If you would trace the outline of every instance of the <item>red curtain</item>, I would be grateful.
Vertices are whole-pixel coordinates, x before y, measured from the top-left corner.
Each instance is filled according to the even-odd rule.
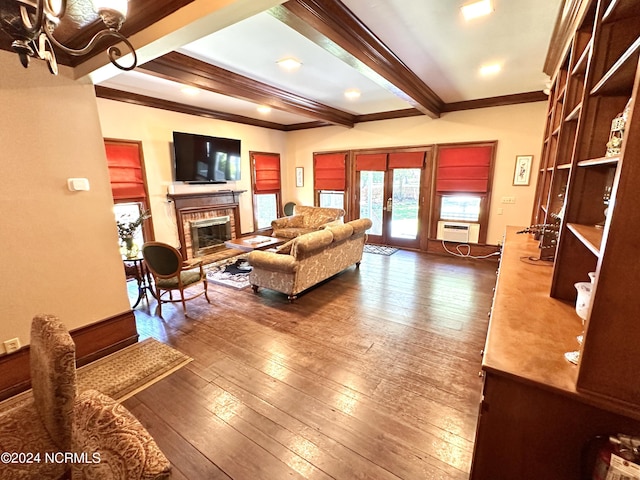
[[[356,156],[356,171],[385,171],[387,168],[387,156],[386,152],[381,154],[360,154]]]
[[[280,191],[281,186],[280,167],[280,158],[279,154],[253,154],[254,182],[254,193],[271,193]]]
[[[397,152],[389,154],[388,169],[399,168],[422,168],[424,163],[425,152]]]
[[[318,154],[314,155],[314,189],[319,190],[333,190],[344,191],[346,187],[346,175],[345,171],[346,157],[346,153],[335,153],[331,154]]]
[[[105,142],[105,147],[109,171],[111,186],[114,200],[137,200],[146,198],[146,194],[144,185],[139,144],[135,143],[122,144]]]
[[[443,148],[439,149],[438,155],[436,188],[438,192],[461,192],[486,193],[488,190],[493,146],[469,146],[467,147]]]

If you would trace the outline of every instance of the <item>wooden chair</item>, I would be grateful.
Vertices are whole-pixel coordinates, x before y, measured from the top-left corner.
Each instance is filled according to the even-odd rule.
[[[186,300],[190,300],[204,294],[206,301],[210,303],[207,293],[207,282],[201,261],[185,262],[177,249],[170,245],[160,242],[146,242],[142,248],[142,254],[146,264],[154,279],[159,316],[162,316],[161,303],[175,302],[179,300],[173,300],[172,293],[175,289],[179,291],[184,313],[186,314]],[[204,283],[203,291],[185,299],[184,290],[199,283]],[[162,300],[162,293],[169,293],[169,300]]]

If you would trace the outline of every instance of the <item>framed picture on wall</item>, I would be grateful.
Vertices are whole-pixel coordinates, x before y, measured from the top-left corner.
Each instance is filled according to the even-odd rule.
[[[528,186],[530,182],[531,171],[533,159],[533,155],[520,155],[516,157],[515,168],[513,184],[515,186]]]
[[[296,187],[303,187],[304,185],[304,171],[303,167],[296,167]]]

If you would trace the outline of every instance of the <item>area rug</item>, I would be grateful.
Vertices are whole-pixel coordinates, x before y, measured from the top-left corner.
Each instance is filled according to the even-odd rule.
[[[134,344],[77,369],[77,387],[79,393],[89,389],[95,389],[118,401],[123,401],[169,375],[194,360],[175,349],[152,338],[149,338],[141,342]],[[0,402],[0,413],[26,402],[32,398],[32,392],[29,390]]]
[[[397,252],[398,248],[391,247],[378,245],[366,244],[364,247],[364,252],[366,253],[379,254],[388,256],[393,254]]]
[[[251,268],[246,260],[248,254],[245,253],[240,255],[207,265],[205,265],[207,280],[214,283],[238,289],[243,289],[249,287],[249,275]]]

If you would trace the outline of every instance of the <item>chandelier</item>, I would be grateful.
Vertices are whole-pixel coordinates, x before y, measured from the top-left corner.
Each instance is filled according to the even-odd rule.
[[[112,37],[125,44],[133,56],[133,61],[131,65],[124,66],[117,62],[122,55],[121,50],[115,46],[110,46],[107,50],[110,62],[120,69],[128,71],[134,69],[137,64],[137,55],[132,45],[119,31],[126,17],[128,0],[92,0],[94,9],[99,15],[107,28],[100,31],[90,40],[84,48],[77,49],[69,48],[58,41],[53,34],[65,13],[67,0],[0,0],[0,28],[10,35],[14,39],[10,47],[18,54],[23,67],[28,68],[30,57],[45,60],[51,73],[57,76],[58,68],[54,48],[73,56],[82,56],[91,52],[99,41],[105,38]]]

